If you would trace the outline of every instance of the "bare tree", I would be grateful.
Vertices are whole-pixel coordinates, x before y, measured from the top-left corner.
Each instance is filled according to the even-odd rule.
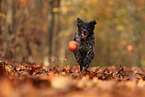
[[[0,19],[0,53],[2,57],[2,33],[1,26],[2,22],[1,21],[1,16]],[[2,11],[1,10],[2,4],[2,0],[0,0],[0,15]]]
[[[126,1],[128,12],[129,27],[129,37],[130,37],[132,42],[130,43],[132,44],[134,48],[133,49],[132,54],[130,54],[131,56],[130,55],[131,58],[130,63],[134,66],[141,66],[140,59],[141,61],[141,53],[139,49],[139,39],[134,40],[134,39],[131,38],[135,37],[139,37],[137,34],[135,27],[135,22],[137,17],[135,16],[136,12],[136,8],[137,9],[135,4],[131,1]]]
[[[49,35],[48,44],[49,47],[48,52],[49,64],[51,61],[50,62],[51,57],[56,55],[58,50],[56,50],[56,46],[58,42],[56,41],[58,33],[59,33],[60,28],[59,21],[60,23],[59,19],[60,21],[59,15],[60,1],[61,0],[50,0],[49,3],[49,7],[50,5],[48,14],[47,18],[48,22],[47,23],[48,31],[47,31]]]
[[[4,54],[5,57],[14,58],[15,56],[15,49],[14,44],[16,33],[14,31],[14,4],[13,0],[7,0],[6,3],[7,6],[6,19],[5,23],[6,29],[4,37],[5,42],[4,40],[4,52],[5,56]]]

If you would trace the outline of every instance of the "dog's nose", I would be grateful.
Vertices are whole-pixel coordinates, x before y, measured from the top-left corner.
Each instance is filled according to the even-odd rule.
[[[87,33],[87,31],[83,31],[84,35],[88,34]]]

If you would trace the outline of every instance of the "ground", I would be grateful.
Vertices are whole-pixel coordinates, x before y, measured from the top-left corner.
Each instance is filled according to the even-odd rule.
[[[121,65],[117,66],[101,67],[90,67],[89,71],[83,73],[79,72],[79,66],[71,66],[69,65],[65,66],[61,66],[61,67],[56,65],[47,67],[43,65],[37,65],[33,63],[27,63],[21,62],[21,63],[11,60],[1,60],[0,63],[0,97],[133,97],[145,97],[145,68],[130,67],[126,67]]]

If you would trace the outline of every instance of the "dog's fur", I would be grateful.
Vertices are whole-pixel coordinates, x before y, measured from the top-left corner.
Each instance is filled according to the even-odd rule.
[[[93,31],[95,27],[96,22],[95,20],[88,23],[82,21],[81,19],[77,18],[77,22],[78,30],[79,31],[75,32],[75,35],[73,40],[77,42],[78,43],[78,47],[77,50],[73,51],[74,54],[76,59],[80,66],[80,70],[82,73],[82,70],[87,71],[88,68],[93,59],[95,54],[94,50],[95,42],[95,36]]]

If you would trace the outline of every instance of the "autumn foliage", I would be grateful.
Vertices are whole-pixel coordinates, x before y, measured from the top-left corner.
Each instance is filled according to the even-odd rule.
[[[145,48],[145,17],[144,13],[145,9],[145,0],[0,0],[0,97],[145,97]],[[72,41],[74,34],[77,30],[76,18],[80,18],[85,21],[96,20],[98,23],[94,30],[95,36],[95,57],[88,72],[80,72],[79,67],[75,60],[72,52],[68,48],[69,41]],[[77,44],[73,44],[72,49],[73,50],[77,49]]]
[[[66,66],[60,67],[56,65],[47,67],[43,65],[37,65],[33,63],[19,63],[13,60],[1,60],[0,63],[0,96],[3,97],[31,97],[29,96],[36,97],[57,97],[55,96],[64,97],[74,97],[78,96],[85,97],[102,97],[106,96],[113,97],[111,96],[124,97],[139,97],[137,96],[144,97],[145,95],[144,91],[145,89],[145,68],[139,69],[141,68],[134,67],[130,68],[124,67],[120,65],[116,67],[115,66],[103,67],[97,66],[99,67],[91,67],[88,72],[79,73],[79,68],[76,66],[72,66],[68,65]]]
[[[95,35],[95,51],[96,55],[93,62],[93,65],[96,66],[99,64],[103,66],[110,65],[114,65],[123,64],[127,66],[145,66],[145,51],[144,53],[145,45],[145,37],[144,33],[145,20],[144,11],[145,7],[144,4],[144,0],[111,0],[108,1],[106,0],[49,0],[0,0],[0,6],[1,10],[0,15],[1,20],[0,25],[0,53],[2,57],[10,57],[14,58],[19,61],[34,62],[39,64],[43,63],[45,59],[49,60],[53,57],[57,57],[59,62],[64,63],[64,57],[68,59],[66,63],[72,64],[76,64],[74,58],[72,54],[68,49],[68,42],[72,40],[75,32],[77,31],[76,19],[80,18],[87,22],[92,20],[96,20],[98,24],[96,26],[94,31]]]

